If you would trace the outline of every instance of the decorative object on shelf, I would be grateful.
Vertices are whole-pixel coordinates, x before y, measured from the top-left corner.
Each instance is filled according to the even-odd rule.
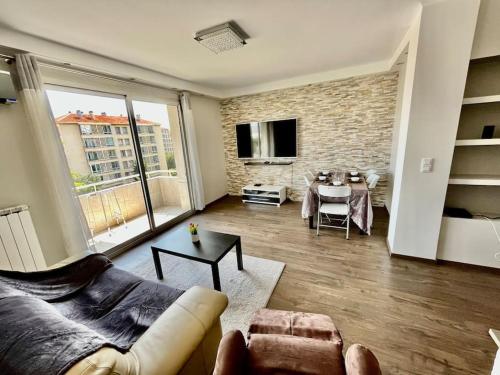
[[[483,127],[483,131],[481,137],[483,139],[491,139],[494,137],[495,129],[495,125],[486,125]]]
[[[198,232],[198,224],[190,223],[188,227],[191,235],[191,239],[193,243],[196,243],[200,241],[199,235]]]

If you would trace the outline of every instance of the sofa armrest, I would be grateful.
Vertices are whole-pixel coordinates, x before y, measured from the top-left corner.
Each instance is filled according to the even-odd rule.
[[[217,321],[227,306],[228,300],[224,294],[212,290],[199,287],[193,287],[187,291],[170,306],[150,327],[131,348],[130,352],[137,360],[140,374],[159,375],[177,374],[182,368],[202,341],[207,333]]]
[[[346,371],[347,375],[382,375],[380,368],[379,363],[374,354],[367,348],[361,345],[357,344],[352,344],[349,348],[346,353],[345,363],[346,365]]]
[[[164,375],[177,374],[190,359],[193,353],[204,339],[209,330],[219,324],[219,317],[227,306],[227,298],[224,294],[211,290],[198,287],[193,287],[187,291],[170,306],[149,328],[132,347],[127,353],[123,354],[112,348],[103,348],[74,365],[65,375]]]
[[[46,268],[49,269],[54,269],[62,267],[75,262],[89,255],[93,254],[95,253],[89,250],[85,250],[78,253],[74,255],[68,257]]]

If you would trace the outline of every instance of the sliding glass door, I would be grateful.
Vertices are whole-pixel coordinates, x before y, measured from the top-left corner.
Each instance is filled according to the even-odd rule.
[[[174,220],[183,214],[191,211],[191,204],[184,163],[182,135],[176,106],[127,100],[125,96],[106,94],[51,86],[47,93],[73,179],[75,189],[92,235],[91,241],[98,252],[105,252],[121,246]]]
[[[135,117],[140,148],[145,167],[149,193],[154,222],[156,226],[166,223],[178,216],[191,210],[191,206],[184,159],[181,128],[177,110],[177,106],[133,100],[132,105]]]

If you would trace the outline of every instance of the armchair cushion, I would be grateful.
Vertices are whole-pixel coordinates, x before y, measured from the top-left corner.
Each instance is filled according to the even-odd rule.
[[[345,375],[344,363],[341,343],[337,341],[320,340],[311,338],[286,335],[266,334],[252,334],[248,347],[250,374],[278,374],[282,375],[289,374],[303,374],[318,375],[322,374],[341,375]]]
[[[248,330],[249,335],[256,333],[265,334],[276,334],[297,336],[317,339],[334,341],[340,344],[342,349],[342,337],[330,317],[326,315],[319,314],[267,309],[263,308],[258,310],[253,316]]]

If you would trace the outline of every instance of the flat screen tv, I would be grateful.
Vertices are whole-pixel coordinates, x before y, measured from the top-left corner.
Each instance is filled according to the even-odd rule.
[[[244,159],[257,158],[275,158],[279,157],[288,158],[293,158],[297,157],[297,123],[296,119],[287,119],[283,120],[278,120],[258,122],[241,123],[236,125],[236,133],[238,158]]]

